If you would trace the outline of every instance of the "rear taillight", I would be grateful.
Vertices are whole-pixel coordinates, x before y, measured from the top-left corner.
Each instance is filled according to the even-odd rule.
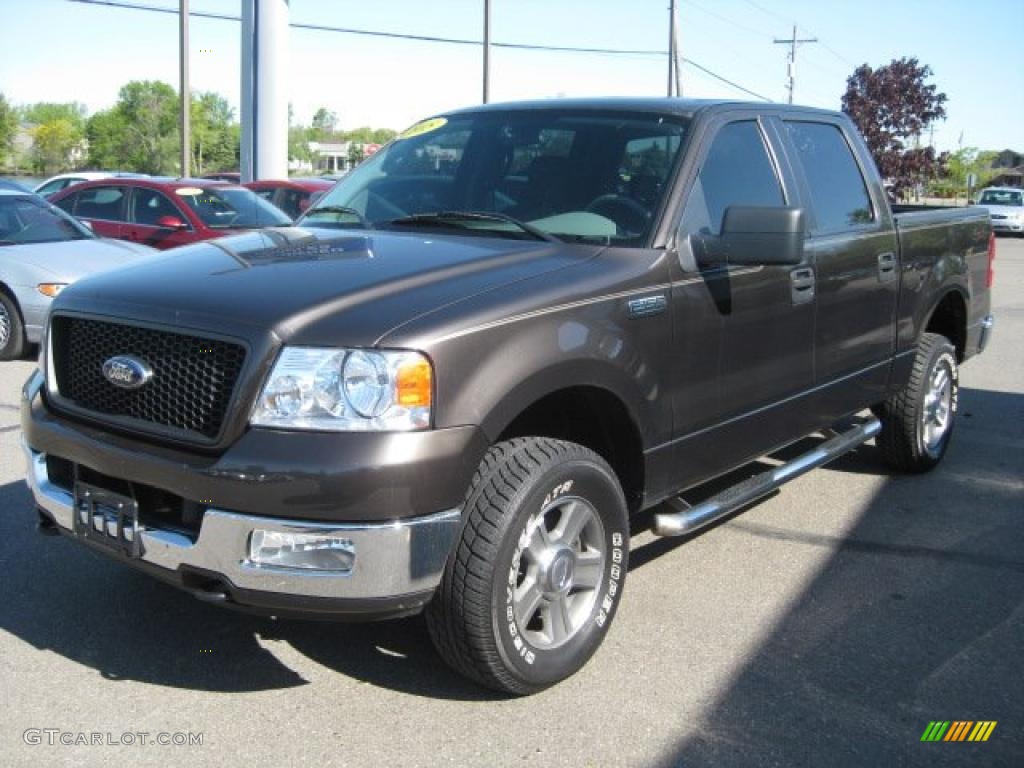
[[[988,245],[988,260],[986,280],[986,287],[990,289],[993,285],[994,277],[994,261],[996,254],[996,239],[994,233],[990,233]]]

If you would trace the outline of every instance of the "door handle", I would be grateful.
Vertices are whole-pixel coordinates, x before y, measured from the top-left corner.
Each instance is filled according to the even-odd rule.
[[[804,267],[792,270],[790,273],[791,285],[791,293],[793,304],[796,305],[807,303],[813,300],[815,293],[815,274],[813,269]]]
[[[896,278],[896,255],[892,252],[886,252],[878,255],[877,260],[879,278],[880,282],[888,282]]]

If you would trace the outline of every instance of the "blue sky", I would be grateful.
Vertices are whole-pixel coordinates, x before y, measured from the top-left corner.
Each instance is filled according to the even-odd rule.
[[[679,0],[682,55],[772,100],[785,100],[785,50],[771,38],[788,36],[795,19],[802,36],[817,36],[822,43],[802,47],[798,55],[796,101],[836,109],[847,77],[860,62],[878,66],[898,57],[916,56],[935,70],[933,81],[949,96],[948,119],[936,127],[935,142],[942,149],[955,149],[962,133],[964,146],[1024,149],[1024,68],[1019,33],[1024,28],[1024,0]],[[130,79],[158,79],[177,84],[177,21],[176,16],[85,5],[61,0],[0,0],[0,91],[16,103],[79,100],[92,112],[114,103],[119,86]],[[289,86],[296,118],[306,123],[320,105],[336,112],[345,128],[367,124],[400,129],[431,113],[479,102],[481,49],[477,47],[434,44],[292,29]],[[492,0],[492,37],[497,41],[635,49],[665,49],[667,37],[667,0]],[[664,95],[666,77],[665,56],[581,54],[494,49],[492,56],[492,100],[603,95]],[[292,21],[460,38],[480,38],[483,0],[291,0]],[[240,26],[234,22],[193,18],[191,30],[192,88],[218,91],[238,106]],[[683,67],[683,87],[687,96],[748,98],[692,67]],[[191,0],[193,10],[239,15],[239,0]],[[147,4],[176,8],[176,0],[139,0]]]

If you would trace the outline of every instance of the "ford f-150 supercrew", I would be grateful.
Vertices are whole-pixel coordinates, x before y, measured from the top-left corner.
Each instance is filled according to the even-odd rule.
[[[455,669],[487,686],[522,695],[574,674],[600,645],[624,596],[632,515],[652,508],[655,533],[674,536],[695,530],[872,438],[893,468],[920,473],[942,460],[954,428],[960,364],[984,348],[992,324],[989,299],[994,250],[986,211],[891,208],[862,139],[842,114],[775,105],[639,99],[559,101],[484,106],[440,115],[416,124],[341,181],[292,228],[252,232],[195,245],[69,286],[53,305],[38,370],[25,385],[21,413],[29,480],[42,530],[68,536],[214,603],[279,615],[400,616],[423,610],[438,651]],[[812,446],[800,456],[691,505],[686,491],[799,440]]]

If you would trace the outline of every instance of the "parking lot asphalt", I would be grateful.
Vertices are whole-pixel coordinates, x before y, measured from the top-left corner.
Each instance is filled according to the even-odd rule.
[[[1024,765],[1024,240],[1000,239],[993,304],[998,323],[988,352],[964,366],[958,427],[945,462],[929,476],[888,475],[872,445],[799,479],[743,513],[686,540],[656,540],[638,520],[624,600],[604,647],[579,675],[530,699],[503,699],[462,680],[440,663],[419,618],[367,626],[259,619],[211,607],[60,538],[40,536],[24,478],[17,410],[20,387],[34,363],[0,363],[0,761],[3,765],[378,766],[753,766]],[[985,743],[921,743],[921,735],[933,720],[993,720],[998,723]],[[202,745],[151,744],[161,734],[202,734]]]

